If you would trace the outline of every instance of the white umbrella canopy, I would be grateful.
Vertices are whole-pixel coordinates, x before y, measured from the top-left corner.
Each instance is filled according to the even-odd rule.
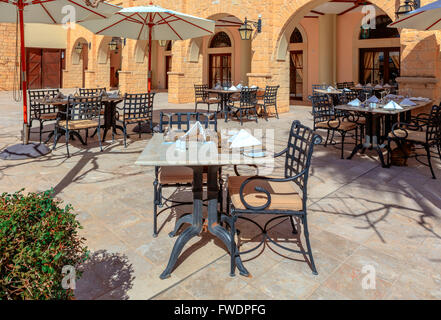
[[[400,28],[404,28],[428,31],[433,30],[437,30],[441,29],[441,0],[439,0],[412,11],[404,15],[400,18],[388,25],[388,27]]]
[[[148,40],[149,49],[148,52],[148,85],[147,90],[151,93],[151,50],[152,40],[181,40],[205,36],[214,33],[215,25],[215,21],[209,20],[174,11],[150,4],[149,6],[141,6],[125,8],[105,19],[81,21],[80,24],[96,34],[101,35],[126,38],[138,40]]]
[[[11,23],[17,23],[17,9],[22,1],[23,7],[23,18],[25,23],[59,24],[64,23],[63,19],[70,13],[68,6],[75,8],[75,18],[77,22],[85,19],[95,19],[104,18],[113,14],[121,10],[121,7],[104,2],[99,3],[96,8],[91,7],[86,5],[84,0],[25,0],[21,1],[17,0],[0,0],[0,22]]]
[[[167,9],[154,5],[149,6],[142,6],[125,8],[121,10],[107,19],[91,20],[80,22],[80,24],[98,35],[103,35],[128,38],[138,40],[181,40],[203,36],[214,33],[215,23],[214,21],[193,16]],[[151,29],[151,34],[148,33]]]

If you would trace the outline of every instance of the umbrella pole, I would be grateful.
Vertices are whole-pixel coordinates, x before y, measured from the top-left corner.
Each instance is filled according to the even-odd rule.
[[[152,54],[151,49],[152,51],[152,26],[149,22],[148,29],[149,27],[149,46],[148,50],[149,54],[148,65],[148,93],[152,92],[151,91],[152,79],[152,66],[151,62]]]
[[[23,97],[23,144],[28,144],[29,138],[27,113],[28,109],[27,103],[27,95],[26,62],[25,48],[24,29],[24,21],[23,16],[24,4],[23,0],[19,0],[18,3],[19,16],[20,32],[20,37],[21,53],[20,51],[21,59],[21,73]]]

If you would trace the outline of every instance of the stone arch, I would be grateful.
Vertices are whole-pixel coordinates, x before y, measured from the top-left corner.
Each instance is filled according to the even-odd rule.
[[[109,44],[111,40],[111,37],[105,36],[107,37],[103,37],[98,48],[97,55],[97,63],[100,64],[104,64],[108,63],[109,57]]]
[[[139,40],[137,41],[136,42],[134,52],[134,57],[135,63],[144,63],[148,52],[147,53],[148,47],[148,41],[146,40]]]
[[[83,44],[88,44],[88,42],[84,37],[80,37],[78,38],[77,38],[72,47],[71,52],[71,64],[74,65],[79,65],[81,60],[82,54],[77,53],[75,49],[78,44],[78,43]]]
[[[277,38],[275,41],[275,45],[273,53],[273,60],[285,61],[286,59],[289,37],[294,30],[299,24],[305,15],[316,7],[330,1],[328,0],[302,0],[289,4],[285,4],[285,9],[280,12],[286,12],[285,16],[280,18],[286,21],[281,28]],[[392,19],[394,18],[396,7],[395,1],[379,0],[371,0],[370,3],[375,6],[381,9]]]

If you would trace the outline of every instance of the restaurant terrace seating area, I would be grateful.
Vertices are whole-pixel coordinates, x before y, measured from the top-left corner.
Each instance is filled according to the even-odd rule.
[[[276,35],[277,23],[259,14],[255,20],[218,12],[206,18],[163,8],[153,3],[134,6],[102,2],[79,4],[72,1],[0,1],[0,24],[7,14],[17,12],[17,56],[13,90],[0,90],[0,300],[51,299],[102,300],[154,299],[167,300],[252,300],[441,299],[441,94],[435,77],[424,76],[410,81],[403,47],[398,47],[402,35],[394,25],[409,19],[420,28],[419,6],[413,3],[398,4],[395,22],[383,9],[368,19],[379,27],[367,28],[359,24],[368,3],[341,1],[323,3],[284,24],[268,63],[268,49],[259,37]],[[74,7],[82,31],[80,40],[72,41],[73,28],[65,33],[70,50],[32,47],[32,31],[24,32],[24,23],[63,24],[57,13],[66,2]],[[60,53],[62,64],[55,68],[46,68],[43,61],[57,58]],[[349,25],[357,26],[350,38],[345,29]],[[342,44],[342,35],[352,39],[349,45]],[[206,6],[218,8],[216,1]]]

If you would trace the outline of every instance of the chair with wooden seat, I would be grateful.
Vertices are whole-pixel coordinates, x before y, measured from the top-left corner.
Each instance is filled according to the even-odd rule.
[[[85,130],[86,142],[87,144],[88,132],[89,129],[96,129],[98,136],[98,140],[101,152],[102,148],[100,134],[102,99],[102,95],[98,96],[86,97],[69,97],[67,106],[65,111],[59,110],[54,132],[54,142],[53,149],[55,149],[61,131],[64,132],[66,139],[66,146],[68,157],[70,157],[69,146],[70,131],[78,131]]]
[[[265,91],[263,97],[263,99],[257,101],[257,106],[260,107],[262,112],[265,116],[266,120],[268,120],[268,111],[267,111],[269,107],[273,107],[274,108],[276,117],[279,118],[277,107],[277,93],[280,86],[266,86]]]
[[[174,188],[174,189],[191,187],[193,180],[193,169],[183,166],[163,166],[161,167],[155,166],[154,195],[154,212],[153,235],[155,238],[158,234],[158,215],[165,210],[184,205],[188,205],[192,203],[164,197],[162,192],[164,188]],[[159,132],[163,134],[166,130],[178,130],[183,132],[187,132],[195,121],[199,121],[204,127],[217,132],[217,113],[168,113],[160,112]],[[219,198],[220,207],[222,212],[222,197],[220,191]],[[220,190],[222,190],[221,170],[219,176]],[[180,226],[178,224],[172,234],[174,234],[179,230]],[[205,173],[203,176],[205,186],[207,176]],[[158,213],[158,207],[163,209]]]
[[[352,122],[355,122],[360,128],[360,139],[363,139],[364,135],[364,130],[366,123],[366,119],[363,114],[364,113],[353,112],[349,112],[351,113],[346,113],[347,118]],[[345,104],[349,103],[349,102],[359,98],[359,93],[355,90],[349,90],[351,91],[344,90],[342,95],[340,95],[339,99],[339,103],[341,104]]]
[[[414,145],[420,145],[425,149],[428,163],[426,165],[430,168],[433,179],[437,179],[433,169],[431,161],[431,147],[437,147],[438,154],[441,161],[441,107],[434,105],[431,110],[430,114],[421,114],[413,119],[411,123],[398,122],[393,125],[391,131],[388,135],[388,143],[387,148],[388,152],[387,161],[389,167],[391,163],[391,141],[395,142],[401,151],[403,156],[407,158],[408,154],[404,148],[404,143],[409,142]]]
[[[331,132],[333,137],[335,132],[338,132],[341,136],[341,159],[344,159],[344,143],[346,134],[351,131],[355,131],[355,138],[358,142],[358,127],[357,123],[351,120],[349,115],[336,112],[332,103],[327,95],[311,96],[314,130],[315,131],[320,129],[327,131],[327,137],[325,143],[326,148]]]
[[[32,122],[35,120],[39,121],[39,138],[40,144],[42,141],[42,133],[53,132],[51,131],[43,132],[43,127],[45,122],[56,121],[58,112],[58,107],[48,104],[37,102],[40,100],[47,98],[54,98],[58,96],[61,90],[58,89],[41,89],[36,90],[28,90],[29,102],[30,109],[29,118],[30,116],[29,123],[30,124],[29,131],[32,126]]]
[[[231,274],[234,275],[235,269],[235,259],[237,255],[249,253],[257,249],[267,240],[281,248],[292,252],[299,253],[309,257],[309,263],[314,275],[318,273],[314,261],[310,244],[307,220],[307,186],[311,161],[314,145],[319,144],[321,139],[315,132],[298,121],[294,121],[291,126],[287,146],[283,151],[275,155],[275,157],[285,155],[284,177],[246,176],[229,176],[227,182],[227,211],[230,215],[230,219],[225,220],[230,225],[231,239],[231,253]],[[289,220],[294,234],[299,234],[295,224],[294,218],[299,218],[303,226],[303,231],[307,248],[306,252],[300,244],[300,250],[294,250],[278,243],[269,236],[267,232],[273,221],[287,218],[283,223]],[[256,225],[263,232],[263,237],[260,243],[253,248],[241,253],[236,248],[235,238],[236,234],[236,223],[238,219],[243,219]],[[245,217],[250,215],[259,216],[265,214],[277,216],[265,223],[263,227],[251,218]]]
[[[198,105],[201,104],[206,104],[208,108],[208,112],[210,112],[210,106],[213,105],[217,105],[217,110],[218,112],[221,106],[221,100],[218,98],[210,97],[210,96],[209,92],[205,91],[208,89],[208,85],[204,84],[201,85],[194,85],[195,93],[195,112],[197,112]]]
[[[155,93],[130,94],[126,93],[124,97],[124,102],[121,108],[117,107],[117,111],[115,117],[115,122],[121,122],[123,127],[124,141],[124,147],[127,148],[127,125],[137,123],[140,129],[143,123],[149,123],[150,127],[150,132],[153,132],[153,104]],[[112,133],[112,138],[114,139],[115,128],[113,128]],[[141,137],[142,129],[138,131],[140,139]]]

